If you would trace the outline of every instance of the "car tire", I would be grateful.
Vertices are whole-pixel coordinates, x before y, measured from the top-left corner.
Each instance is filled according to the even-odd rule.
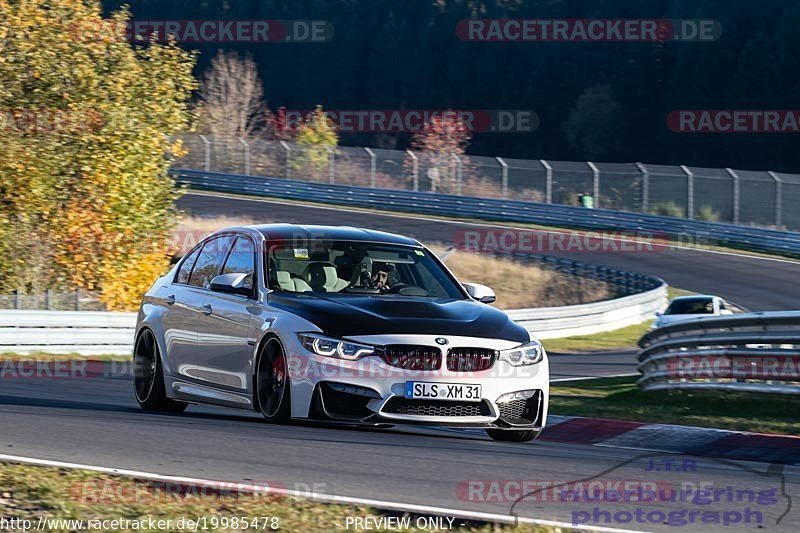
[[[133,357],[134,373],[134,390],[137,402],[143,410],[150,411],[172,413],[180,413],[186,409],[187,403],[167,398],[162,365],[158,346],[153,333],[148,329],[144,329],[138,337],[134,349]]]
[[[494,429],[486,429],[486,432],[493,440],[511,442],[525,442],[533,440],[538,436],[539,432],[534,430],[516,430]]]
[[[255,384],[255,396],[256,408],[268,423],[285,424],[291,421],[291,383],[288,372],[288,367],[285,352],[279,340],[273,337],[266,341],[258,358],[254,380]]]

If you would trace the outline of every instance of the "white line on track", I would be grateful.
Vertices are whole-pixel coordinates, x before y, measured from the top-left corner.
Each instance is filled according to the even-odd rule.
[[[518,227],[490,222],[483,222],[463,221],[456,219],[448,219],[432,218],[417,214],[393,213],[355,206],[335,206],[287,200],[274,199],[226,193],[216,193],[207,191],[191,190],[184,197],[193,195],[251,201],[283,205],[295,205],[335,211],[348,211],[348,207],[357,209],[356,213],[362,212],[368,214],[404,219],[421,220],[448,224],[495,228],[519,231],[526,231],[553,234],[560,234],[571,232],[604,240],[609,240],[603,237],[601,232],[596,232],[564,229],[558,230]],[[800,264],[800,261],[785,258],[769,257],[726,251],[671,244],[649,243],[651,247],[683,250],[766,261],[794,264]],[[621,242],[638,243],[635,239],[628,239],[620,237],[614,237],[610,240]]]
[[[642,533],[638,531],[604,527],[584,526],[577,526],[567,522],[563,522],[517,517],[513,516],[437,507],[333,495],[308,494],[302,491],[290,490],[260,485],[250,485],[177,476],[171,476],[139,471],[81,464],[0,454],[0,461],[60,468],[78,469],[145,480],[194,486],[212,489],[230,489],[234,486],[239,490],[255,493],[266,493],[306,499],[322,503],[366,506],[386,510],[441,516],[450,516],[463,519],[497,523],[512,524],[517,523],[585,531],[616,533]]]

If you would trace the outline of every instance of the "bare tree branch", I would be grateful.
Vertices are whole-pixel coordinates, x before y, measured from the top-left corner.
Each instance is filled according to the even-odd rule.
[[[199,102],[200,129],[207,134],[223,137],[251,137],[259,134],[267,125],[268,111],[264,98],[262,81],[259,76],[256,62],[249,56],[241,57],[235,52],[220,51],[211,61],[211,66],[203,75]]]

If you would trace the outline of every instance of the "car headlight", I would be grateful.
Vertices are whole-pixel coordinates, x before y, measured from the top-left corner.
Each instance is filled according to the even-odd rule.
[[[538,363],[544,358],[544,349],[541,343],[537,341],[532,341],[513,349],[501,351],[499,359],[507,362],[513,366],[519,366],[530,365]]]
[[[329,357],[347,360],[357,360],[375,353],[374,347],[367,345],[352,342],[311,333],[302,333],[298,335],[302,344],[305,348],[313,353],[324,356]]]

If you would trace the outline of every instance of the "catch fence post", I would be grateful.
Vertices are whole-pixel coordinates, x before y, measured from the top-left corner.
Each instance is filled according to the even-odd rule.
[[[250,147],[248,143],[245,138],[239,138],[240,142],[244,145],[244,175],[249,176],[251,175]]]
[[[292,155],[292,149],[290,145],[285,141],[280,141],[281,146],[285,149],[285,157],[286,161],[285,166],[285,179],[291,179]]]
[[[639,169],[642,175],[642,202],[641,211],[645,213],[649,212],[649,202],[650,182],[649,184],[650,177],[650,173],[643,163],[636,163],[637,168]]]
[[[370,148],[366,147],[364,149],[368,155],[370,159],[370,188],[376,188],[376,157],[374,152]]]
[[[684,165],[679,166],[686,175],[687,179],[687,218],[693,221],[695,217],[694,202],[695,204],[694,191],[694,175],[690,169]]]
[[[502,187],[502,198],[508,198],[508,164],[500,157],[496,157],[497,162],[501,165]]]
[[[600,208],[600,172],[598,168],[594,163],[589,161],[587,164],[592,171],[593,179],[593,203],[595,207]]]
[[[550,204],[552,203],[553,181],[553,170],[551,165],[547,161],[542,159],[543,160],[539,160],[540,164],[542,165],[546,172],[546,184],[545,199],[546,203]]]
[[[452,154],[456,164],[455,173],[456,171],[456,195],[462,195],[463,181],[463,163],[461,159],[457,154]]]
[[[200,138],[204,144],[204,169],[206,172],[210,172],[210,168],[211,154],[210,155],[211,147],[211,143],[205,135],[199,135],[199,139]]]
[[[417,156],[411,149],[405,151],[412,159],[412,173],[413,187],[413,191],[418,192],[419,190],[419,160]]]
[[[782,225],[782,181],[780,177],[773,171],[769,171],[768,173],[773,179],[775,183],[775,208],[774,212],[775,222],[776,227],[780,229]]]
[[[335,151],[329,146],[325,146],[329,154],[329,184],[335,184]]]
[[[738,174],[731,168],[726,168],[726,172],[732,177],[732,192],[733,214],[732,216],[734,224],[740,224],[740,179]]]

